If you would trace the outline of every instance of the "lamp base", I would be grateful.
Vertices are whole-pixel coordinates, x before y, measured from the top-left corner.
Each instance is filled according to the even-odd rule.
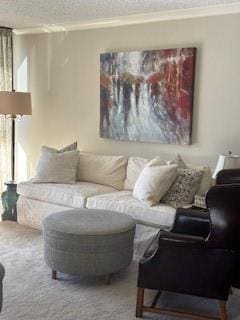
[[[2,220],[6,220],[17,221],[17,214],[16,203],[18,199],[18,195],[16,191],[17,187],[17,184],[13,181],[10,181],[5,183],[6,187],[7,185],[7,190],[3,192],[1,196],[3,209]]]

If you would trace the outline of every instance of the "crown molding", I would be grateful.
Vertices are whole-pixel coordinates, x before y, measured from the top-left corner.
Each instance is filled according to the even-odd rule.
[[[163,21],[169,21],[174,20],[196,18],[222,15],[240,13],[240,2],[236,2],[238,3],[203,7],[185,9],[171,10],[159,12],[143,14],[124,16],[110,19],[94,20],[69,24],[61,24],[57,25],[53,24],[35,28],[36,27],[31,28],[15,29],[13,31],[16,35],[33,34],[43,33],[60,32],[65,32],[77,30],[86,30],[103,28],[123,26],[154,22]]]

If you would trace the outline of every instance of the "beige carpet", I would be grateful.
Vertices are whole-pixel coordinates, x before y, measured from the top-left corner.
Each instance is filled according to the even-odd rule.
[[[45,264],[43,258],[43,246],[41,233],[35,230],[23,227],[11,222],[0,223],[0,260],[4,265],[6,269],[6,275],[4,281],[4,301],[3,310],[0,319],[9,320],[33,320],[37,319],[52,320],[129,320],[136,319],[134,315],[135,307],[137,265],[134,261],[128,269],[114,276],[112,284],[109,286],[105,285],[103,278],[87,278],[75,277],[61,274],[61,280],[53,281],[50,277],[50,270]],[[182,309],[186,307],[196,311],[204,310],[210,314],[214,314],[216,310],[214,302],[208,300],[167,293],[161,298],[161,303],[168,306],[174,306]],[[240,296],[232,295],[229,304],[230,318],[240,320]],[[146,315],[145,319],[167,319],[169,317]],[[148,291],[147,300],[152,298],[153,293]]]

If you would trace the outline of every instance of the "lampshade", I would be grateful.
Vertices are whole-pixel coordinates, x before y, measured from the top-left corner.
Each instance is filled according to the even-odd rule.
[[[29,93],[24,92],[6,91],[0,91],[0,114],[9,115],[30,115],[32,114],[31,107],[31,94]]]
[[[214,172],[213,177],[215,179],[219,171],[223,170],[224,169],[229,169],[240,168],[240,156],[236,155],[228,154],[230,155],[219,155],[219,158]]]

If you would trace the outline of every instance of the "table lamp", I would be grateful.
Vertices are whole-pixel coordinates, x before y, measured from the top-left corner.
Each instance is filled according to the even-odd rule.
[[[232,155],[232,154],[230,151],[228,155],[219,155],[218,161],[214,172],[212,177],[215,179],[216,179],[218,172],[224,169],[229,169],[240,168],[240,156],[236,155]]]

